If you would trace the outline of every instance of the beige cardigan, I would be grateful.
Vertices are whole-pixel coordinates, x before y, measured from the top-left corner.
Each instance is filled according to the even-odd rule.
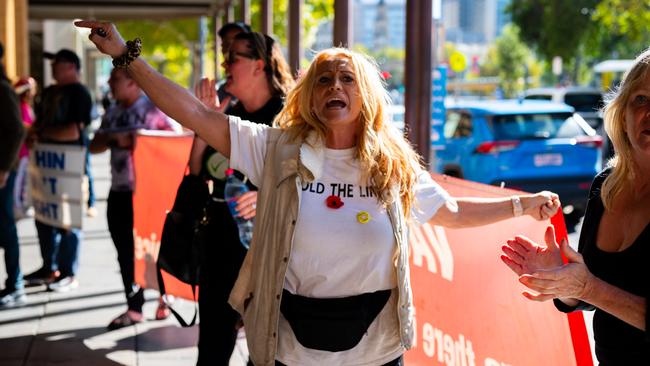
[[[301,182],[310,182],[321,175],[324,156],[324,146],[315,135],[310,136],[306,142],[290,142],[286,133],[279,129],[273,128],[268,131],[267,145],[262,182],[259,188],[257,203],[257,212],[253,239],[229,299],[230,304],[242,315],[246,330],[248,347],[251,359],[256,366],[274,366],[277,346],[277,337],[281,299],[284,282],[292,247],[296,220],[299,214]],[[395,265],[399,294],[397,306],[401,341],[403,346],[408,349],[412,346],[414,331],[414,312],[409,278],[407,228],[400,200],[396,200],[387,210],[393,229],[396,244]]]

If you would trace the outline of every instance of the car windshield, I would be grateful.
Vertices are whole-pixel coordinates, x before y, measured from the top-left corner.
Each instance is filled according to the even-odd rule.
[[[576,112],[594,112],[601,108],[603,103],[602,96],[599,94],[565,94],[565,103],[575,108]]]
[[[501,115],[493,116],[491,125],[496,140],[523,140],[538,139],[561,138],[570,138],[587,134],[574,119],[571,113],[538,113],[536,114],[523,114]]]

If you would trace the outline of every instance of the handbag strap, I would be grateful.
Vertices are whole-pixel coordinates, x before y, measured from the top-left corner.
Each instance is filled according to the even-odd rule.
[[[182,327],[190,327],[194,325],[196,321],[198,312],[198,306],[196,294],[196,286],[191,284],[194,304],[195,308],[195,312],[192,319],[188,324],[183,318],[171,305],[166,302],[165,297],[163,299],[174,316]],[[158,278],[159,289],[161,296],[165,295],[166,291],[162,274],[160,266],[156,263],[157,280]]]

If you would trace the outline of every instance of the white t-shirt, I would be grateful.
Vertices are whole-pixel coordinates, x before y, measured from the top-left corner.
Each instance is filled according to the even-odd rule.
[[[374,321],[358,345],[348,351],[340,352],[320,351],[303,347],[296,339],[287,321],[280,314],[277,360],[288,365],[381,365],[398,357],[405,351],[400,342],[396,305],[397,297],[394,258],[396,247],[390,221],[385,208],[377,200],[362,179],[358,160],[354,158],[355,148],[342,150],[326,149],[321,176],[311,183],[303,183],[300,195],[300,206],[289,264],[283,288],[294,294],[317,298],[337,298],[384,290],[394,290],[387,304]],[[257,186],[261,179],[266,145],[266,127],[244,121],[238,124],[231,118],[231,167],[244,172]],[[416,208],[412,213],[417,222],[427,222],[450,196],[423,171],[419,174],[416,189]],[[338,196],[344,204],[341,208],[331,208],[325,203],[328,196]]]

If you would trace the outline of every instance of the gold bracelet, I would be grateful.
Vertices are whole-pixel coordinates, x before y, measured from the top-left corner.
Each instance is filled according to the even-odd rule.
[[[130,64],[133,61],[140,55],[141,51],[142,44],[140,38],[136,38],[133,40],[126,42],[127,51],[122,55],[118,57],[113,59],[112,63],[115,68],[119,68],[126,69]]]

